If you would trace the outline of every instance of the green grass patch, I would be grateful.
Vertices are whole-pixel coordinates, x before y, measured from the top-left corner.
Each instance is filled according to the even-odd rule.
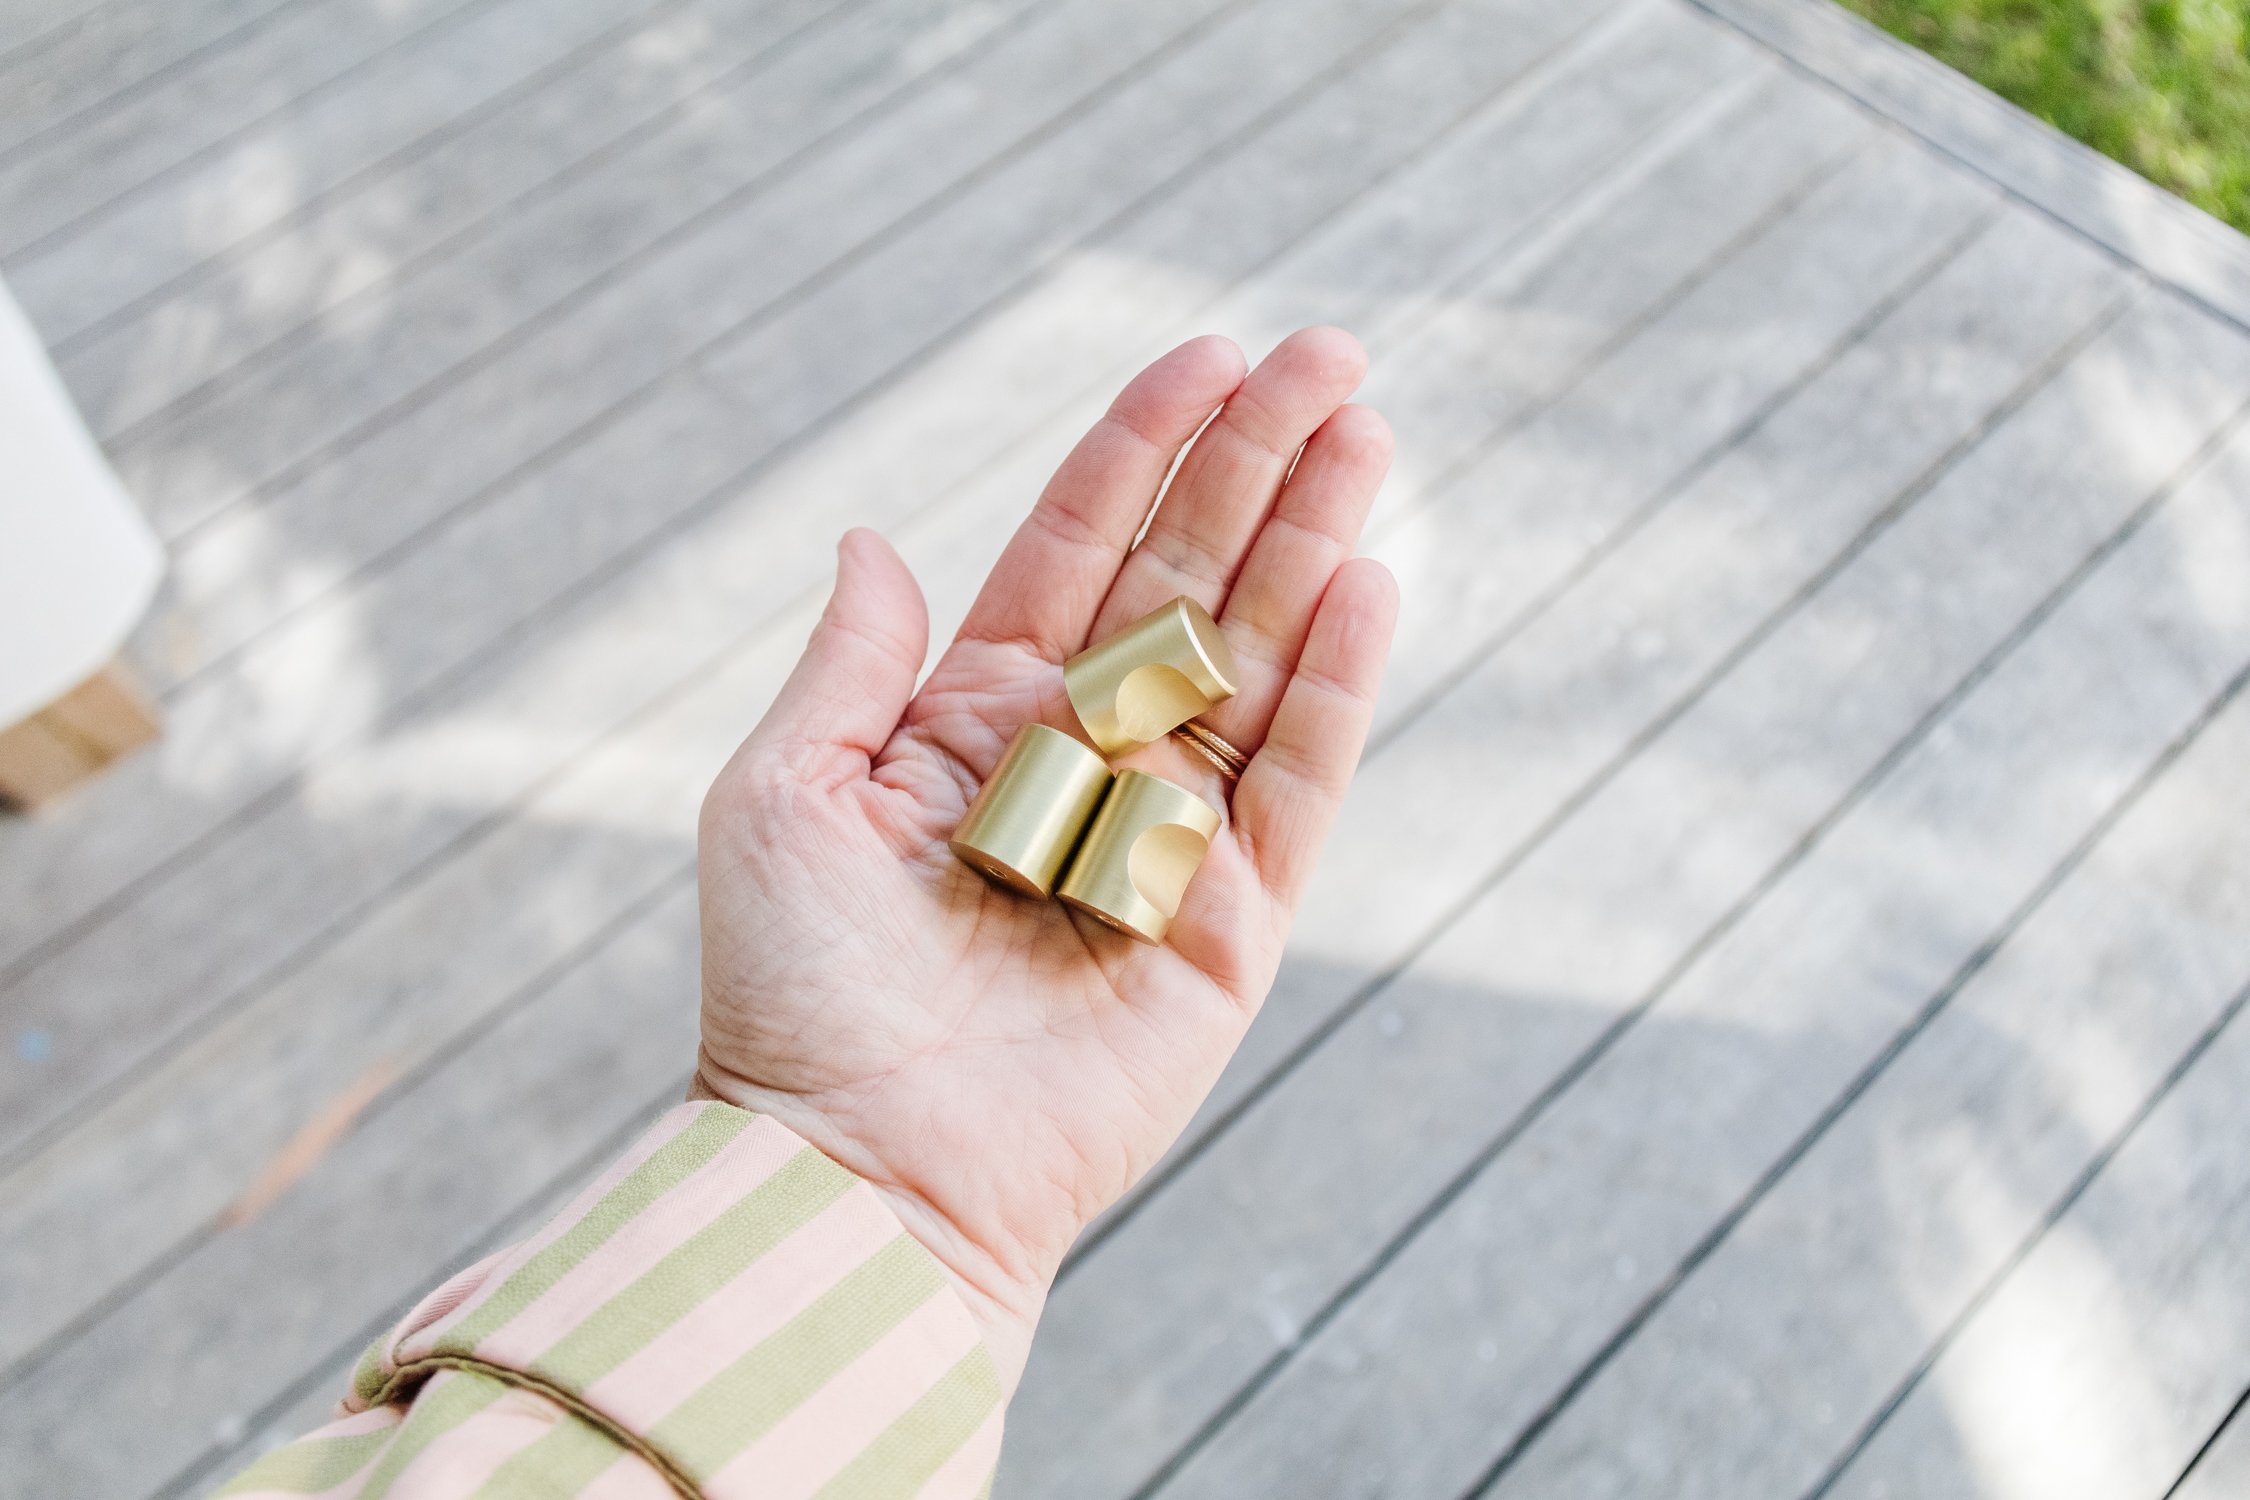
[[[1846,6],[2076,138],[2245,231],[2250,231],[2250,0],[1842,0]]]

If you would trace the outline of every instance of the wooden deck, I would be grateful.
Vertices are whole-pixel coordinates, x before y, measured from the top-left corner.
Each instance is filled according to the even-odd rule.
[[[423,1287],[535,1219],[681,1089],[693,1032],[692,823],[701,788],[779,679],[823,593],[833,536],[858,521],[896,537],[950,617],[1053,460],[1130,366],[1192,330],[1223,329],[1254,350],[1311,319],[1361,331],[1402,453],[1369,545],[1401,574],[1409,611],[1374,750],[1283,978],[1245,1051],[1175,1154],[1066,1268],[1012,1422],[1001,1497],[2231,1497],[2249,1485],[2250,1229],[2250,246],[1809,0],[0,0],[0,266],[176,557],[169,597],[134,648],[166,688],[168,743],[52,815],[0,828],[0,1497],[186,1496],[324,1410],[361,1345]],[[317,1136],[333,1145],[276,1195],[276,1153]]]

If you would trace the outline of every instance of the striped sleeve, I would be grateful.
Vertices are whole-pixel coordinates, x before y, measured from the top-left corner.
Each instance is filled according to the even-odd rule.
[[[931,1258],[864,1183],[772,1121],[719,1103],[681,1105],[535,1236],[474,1266],[432,1293],[366,1353],[339,1421],[267,1456],[218,1493],[228,1496],[425,1500],[641,1500],[677,1494],[720,1500],[977,1500],[988,1492],[1001,1441],[1000,1379],[970,1317]]]

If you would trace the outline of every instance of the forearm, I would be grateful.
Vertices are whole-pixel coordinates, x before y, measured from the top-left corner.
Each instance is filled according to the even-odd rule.
[[[968,1499],[984,1490],[1000,1449],[1001,1384],[976,1326],[939,1267],[871,1189],[772,1120],[716,1103],[676,1108],[541,1232],[453,1278],[375,1343],[361,1363],[341,1421],[263,1460],[222,1493],[436,1496],[776,1496],[860,1492]]]

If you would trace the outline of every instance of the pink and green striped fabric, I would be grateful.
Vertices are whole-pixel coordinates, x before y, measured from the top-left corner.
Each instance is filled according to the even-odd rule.
[[[1002,1394],[994,1364],[938,1266],[866,1185],[772,1120],[716,1103],[675,1108],[537,1235],[472,1267],[432,1293],[363,1357],[339,1421],[263,1458],[218,1494],[351,1500],[644,1500],[679,1494],[725,1500],[970,1500],[987,1495],[1001,1440]]]

